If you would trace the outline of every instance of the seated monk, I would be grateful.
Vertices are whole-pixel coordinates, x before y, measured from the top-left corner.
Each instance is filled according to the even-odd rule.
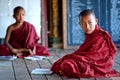
[[[98,21],[95,16],[94,12],[91,10],[88,9],[84,10],[80,13],[79,18],[80,22],[79,22],[81,27],[85,33],[85,39],[84,43],[80,46],[78,50],[77,50],[71,54],[68,54],[64,56],[55,62],[51,68],[51,72],[52,71],[57,74],[61,75],[68,78],[77,78],[94,77],[103,77],[118,76],[117,72],[116,71],[111,69],[113,64],[114,58],[116,54],[116,49],[117,51],[115,44],[113,43],[111,38],[109,34],[105,31],[101,29],[97,23]]]
[[[25,21],[24,20],[25,15],[25,11],[23,7],[19,6],[18,6],[14,9],[14,13],[13,17],[15,18],[16,22],[9,26],[7,30],[7,32],[5,38],[5,45],[0,45],[0,56],[4,56],[15,55],[20,58],[23,58],[30,55],[48,56],[50,55],[50,54],[47,48],[42,46],[37,43],[39,39],[39,36],[37,34],[35,30],[35,27],[31,24]]]

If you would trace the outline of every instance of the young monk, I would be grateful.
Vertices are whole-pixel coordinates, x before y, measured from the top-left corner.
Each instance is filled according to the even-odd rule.
[[[15,9],[14,7],[14,12],[13,17],[15,18],[16,22],[12,24],[8,27],[7,32],[5,38],[5,45],[1,45],[0,48],[1,49],[0,52],[0,56],[16,55],[16,56],[20,58],[24,58],[25,56],[34,55],[49,56],[50,54],[47,48],[42,46],[37,43],[38,39],[39,41],[39,36],[37,34],[35,30],[35,27],[31,24],[25,21],[24,22],[25,15],[25,11],[23,7],[19,6],[18,5]]]
[[[114,43],[113,43],[109,34],[105,31],[101,29],[97,23],[98,23],[98,21],[95,16],[94,12],[92,10],[86,9],[81,12],[79,16],[80,24],[80,25],[85,33],[85,39],[84,43],[80,46],[78,50],[77,50],[71,54],[66,55],[61,58],[57,61],[55,62],[51,68],[51,69],[54,73],[62,75],[69,78],[73,78],[90,77],[104,77],[115,76],[117,75],[115,70],[111,70],[114,58],[116,54],[116,47]]]

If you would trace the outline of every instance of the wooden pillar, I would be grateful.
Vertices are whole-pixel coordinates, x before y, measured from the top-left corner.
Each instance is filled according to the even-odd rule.
[[[41,37],[42,41],[41,39],[42,43],[42,45],[48,47],[48,30],[47,17],[47,0],[41,0],[41,7],[42,5],[41,9],[42,17],[41,16],[42,20],[42,22],[41,26],[42,24],[41,29],[41,35],[42,33]]]
[[[62,18],[63,24],[62,23],[63,29],[63,48],[66,49],[67,49],[67,31],[66,33],[67,29],[67,12],[66,8],[67,10],[66,4],[67,4],[66,0],[62,0],[62,16],[63,14]]]

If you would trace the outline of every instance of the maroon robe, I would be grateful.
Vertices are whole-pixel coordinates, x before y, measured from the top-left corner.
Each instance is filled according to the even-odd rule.
[[[16,49],[22,48],[26,48],[34,50],[33,49],[35,45],[36,47],[36,55],[45,56],[49,56],[50,54],[47,48],[43,46],[42,46],[37,43],[39,39],[39,36],[37,34],[33,25],[25,21],[24,21],[21,27],[16,30],[12,31],[9,42],[13,48],[18,48]],[[9,49],[6,45],[0,45],[0,56],[5,56],[12,55],[12,54]],[[29,53],[25,53],[21,56],[26,57],[24,56],[29,56],[30,54]]]
[[[115,76],[119,76],[117,75],[115,70],[111,70],[113,62],[114,57],[116,54],[116,47],[112,41],[110,35],[106,32],[104,31],[97,25],[93,33],[91,34],[85,34],[85,38],[86,37],[84,42],[80,47],[80,48],[71,54],[68,54],[64,56],[54,63],[52,67],[51,68],[51,69],[54,73],[62,75],[69,78],[73,78],[88,77],[104,77]]]

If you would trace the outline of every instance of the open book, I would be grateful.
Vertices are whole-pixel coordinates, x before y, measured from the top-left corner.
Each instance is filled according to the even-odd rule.
[[[15,56],[0,56],[0,60],[13,60],[18,58]]]
[[[37,68],[33,70],[32,70],[31,74],[52,74],[52,71],[49,69],[41,68]]]
[[[25,57],[24,59],[33,60],[38,60],[49,59],[49,57],[43,56],[27,56],[29,57]]]

